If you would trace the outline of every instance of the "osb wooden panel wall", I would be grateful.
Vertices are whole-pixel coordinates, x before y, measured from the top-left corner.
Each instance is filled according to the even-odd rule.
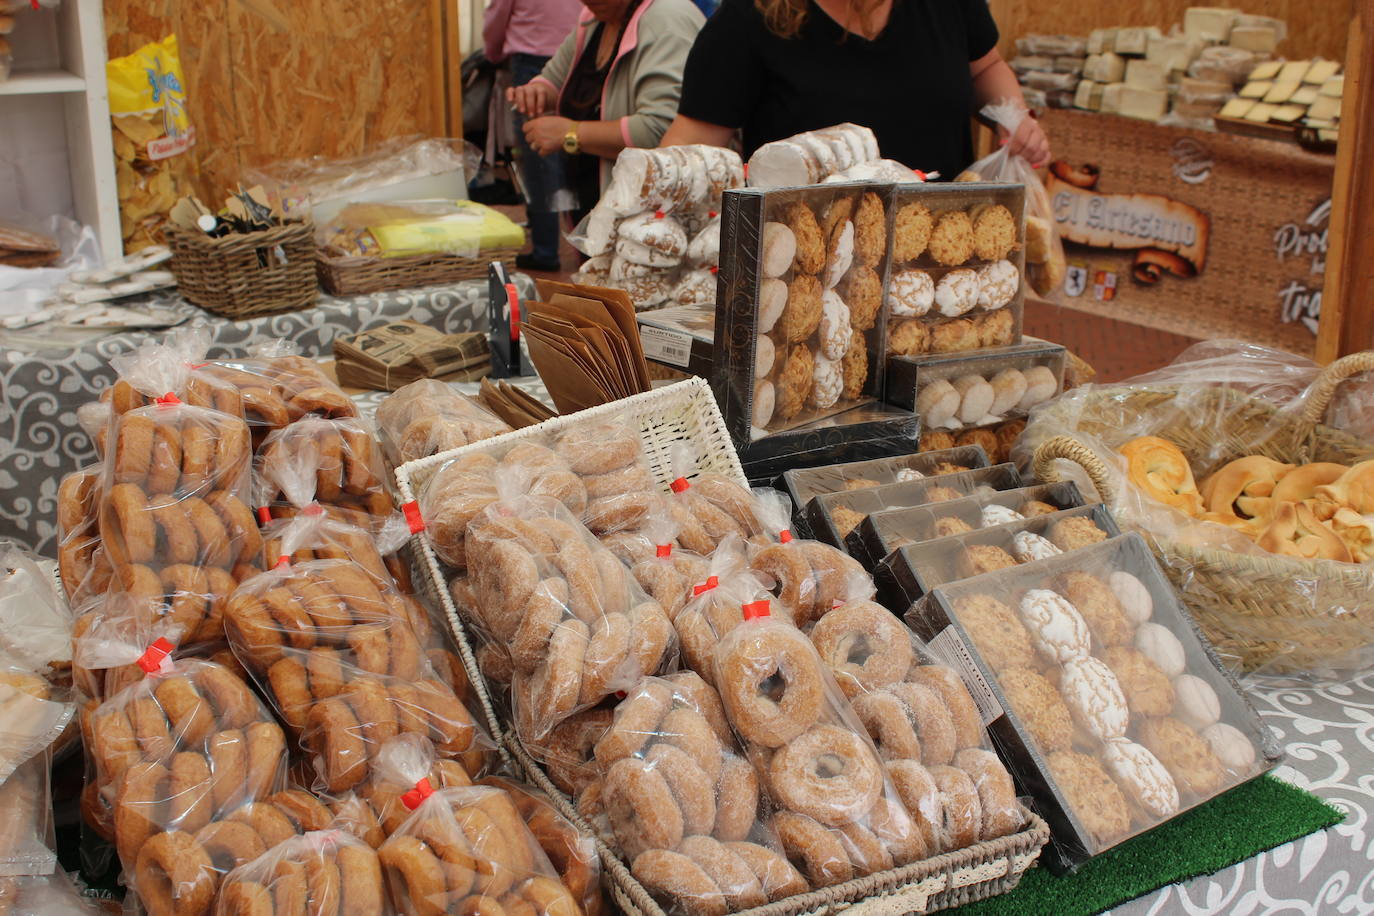
[[[1288,58],[1320,56],[1336,60],[1344,59],[1348,25],[1353,14],[1352,0],[1239,0],[1232,2],[1205,0],[1133,0],[1127,3],[1108,0],[989,0],[992,11],[1003,37],[1002,53],[1007,54],[1015,49],[1011,42],[1017,37],[1029,33],[1061,33],[1086,35],[1091,29],[1118,26],[1158,26],[1167,31],[1171,24],[1182,23],[1184,10],[1190,6],[1230,6],[1248,13],[1277,17],[1288,21],[1289,35],[1278,51]]]
[[[435,55],[442,32],[438,20],[439,3],[422,0],[144,0],[104,0],[109,56],[121,56],[176,31],[187,85],[189,108],[199,138],[193,154],[200,169],[199,192],[218,203],[225,187],[236,181],[243,167],[310,155],[337,156],[354,154],[384,138],[411,133],[442,134],[443,82]]]

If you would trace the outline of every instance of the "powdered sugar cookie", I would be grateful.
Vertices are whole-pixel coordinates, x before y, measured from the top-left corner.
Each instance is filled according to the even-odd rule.
[[[1064,663],[1060,686],[1060,691],[1076,723],[1099,740],[1106,741],[1125,736],[1129,720],[1129,708],[1117,678],[1105,663],[1091,655],[1071,659]]]
[[[822,299],[822,312],[818,328],[818,333],[820,344],[820,356],[832,361],[841,359],[848,348],[851,337],[850,312],[848,307],[833,290],[825,290]]]
[[[756,354],[754,372],[755,378],[761,378],[770,374],[774,365],[776,352],[775,346],[771,338],[761,335],[758,339],[756,345]]]
[[[938,312],[945,317],[958,317],[970,311],[977,303],[980,288],[977,272],[970,270],[957,270],[949,273],[940,279],[935,290],[935,305]]]
[[[760,285],[758,312],[758,329],[761,334],[766,334],[772,331],[787,304],[788,288],[786,283],[778,279],[764,279]]]
[[[1074,659],[1087,657],[1091,650],[1091,636],[1086,623],[1075,607],[1060,595],[1047,589],[1031,589],[1022,597],[1019,608],[1021,618],[1025,623],[1037,648],[1046,657],[1062,664]]]
[[[979,269],[978,274],[980,288],[977,304],[980,309],[993,310],[1004,307],[1013,300],[1020,285],[1020,276],[1014,264],[1007,260],[998,260]]]
[[[898,272],[890,279],[889,298],[893,315],[904,317],[921,317],[929,312],[935,300],[935,284],[928,272],[917,270],[904,270]]]
[[[807,402],[819,409],[831,407],[838,401],[844,386],[843,366],[840,360],[833,360],[817,353],[814,360],[813,377],[813,385]]]
[[[775,278],[783,276],[791,267],[796,254],[797,241],[793,232],[786,224],[778,222],[768,222],[763,226],[761,248],[761,266],[764,277]]]
[[[1179,809],[1179,797],[1176,784],[1168,771],[1149,750],[1140,745],[1125,739],[1106,741],[1101,754],[1103,763],[1130,800],[1153,818],[1162,819],[1172,816]]]
[[[854,255],[854,227],[852,221],[846,220],[831,237],[828,243],[824,282],[828,289],[833,289],[850,269]]]

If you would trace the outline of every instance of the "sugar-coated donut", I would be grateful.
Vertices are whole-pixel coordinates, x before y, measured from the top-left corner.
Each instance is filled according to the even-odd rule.
[[[883,786],[882,770],[874,753],[862,738],[845,728],[825,724],[815,726],[774,753],[769,766],[769,780],[775,798],[779,804],[829,826],[836,826],[861,816],[871,809]]]
[[[665,676],[664,680],[670,682],[678,699],[683,699],[706,718],[718,738],[723,742],[731,742],[733,738],[719,695],[701,676],[692,671],[682,671]]]
[[[228,729],[243,728],[255,720],[259,712],[258,701],[246,684],[233,672],[221,666],[208,664],[199,667],[194,676],[195,683],[202,694],[209,700],[217,720],[218,727]]]
[[[716,822],[710,834],[723,841],[743,840],[748,837],[756,822],[760,797],[758,778],[753,766],[746,760],[731,753],[725,755],[716,788]]]
[[[350,843],[340,845],[336,855],[341,881],[340,915],[349,914],[379,913],[384,911],[386,896],[383,888],[380,862],[377,854],[369,848]]]
[[[650,600],[639,603],[630,610],[630,619],[634,638],[631,644],[633,654],[638,662],[638,671],[643,674],[654,674],[659,670],[672,645],[675,636],[672,624],[664,610],[657,602]]]
[[[633,858],[632,875],[652,892],[656,892],[675,903],[691,916],[724,916],[729,910],[725,897],[712,879],[689,857],[667,849],[653,848]]]
[[[215,889],[216,877],[211,859],[191,834],[177,829],[151,837],[144,843],[138,853],[135,869],[137,893],[151,916],[166,916],[208,912]]]
[[[676,747],[688,754],[712,782],[718,778],[723,764],[724,748],[707,719],[695,709],[689,706],[680,706],[668,712],[658,726],[659,740]]]
[[[937,784],[929,770],[916,761],[896,760],[887,762],[886,768],[888,775],[900,799],[913,818],[925,842],[928,852],[932,855],[945,849],[945,837],[943,823],[943,808]]]
[[[265,802],[253,802],[236,809],[230,814],[228,820],[248,824],[263,840],[264,844],[270,848],[294,836],[298,835],[294,825],[284,813],[274,806]]]
[[[745,909],[765,904],[769,901],[762,886],[752,870],[742,859],[718,841],[708,836],[689,836],[683,840],[678,851],[690,858],[710,876],[725,896],[727,905],[731,911]]]
[[[154,695],[173,727],[173,734],[182,746],[196,746],[202,743],[214,729],[215,721],[214,712],[210,705],[201,695],[188,677],[177,675],[160,680],[154,689]]]
[[[749,842],[725,842],[725,848],[737,855],[753,872],[769,901],[774,902],[808,891],[810,886],[798,870],[785,858],[767,847]]]
[[[447,888],[444,872],[437,857],[417,836],[397,835],[387,840],[378,851],[380,861],[385,870],[394,900],[419,916],[443,916],[447,911]]]
[[[820,666],[810,642],[797,630],[783,626],[737,628],[728,649],[718,661],[717,672],[722,698],[740,735],[744,740],[770,747],[780,747],[805,732],[819,717],[824,697]],[[776,679],[781,683],[777,689],[763,690]]]
[[[274,908],[279,912],[306,912],[309,902],[309,891],[304,864],[293,859],[284,859],[277,862],[272,877],[272,889]]]
[[[957,736],[951,713],[938,692],[922,684],[914,683],[894,684],[886,689],[900,700],[908,710],[909,719],[915,728],[921,743],[921,762],[927,766],[947,764],[952,760],[958,744]]]
[[[982,826],[981,806],[978,791],[969,775],[953,766],[935,766],[928,769],[938,789],[943,813],[943,831],[947,840],[946,850],[962,849],[977,842]]]
[[[881,606],[867,601],[854,601],[825,612],[811,631],[811,639],[823,662],[829,666],[841,690],[850,697],[900,681],[911,666],[913,655],[912,644],[905,628],[899,619]]]
[[[893,856],[874,832],[856,822],[850,822],[833,828],[839,836],[854,868],[856,876],[861,877],[893,868]]]
[[[195,838],[210,859],[215,870],[225,874],[263,854],[267,848],[262,839],[251,827],[241,822],[224,820],[212,822],[196,833]]]
[[[908,707],[889,692],[878,691],[856,696],[852,702],[854,712],[869,734],[881,755],[887,759],[903,759],[920,760],[922,751],[919,738],[911,721]]]
[[[541,733],[574,711],[580,699],[583,665],[589,641],[587,625],[580,620],[569,618],[560,623],[549,643],[549,650],[545,659],[529,678],[528,698],[534,718],[536,731]]]
[[[853,866],[839,836],[811,818],[789,811],[778,811],[770,820],[769,824],[781,842],[787,858],[809,881],[815,887],[824,887],[850,880],[853,876]]]
[[[963,681],[953,669],[940,665],[920,665],[910,670],[906,680],[923,685],[937,692],[943,701],[950,715],[954,729],[957,748],[979,747],[984,741],[986,735],[977,706]]]
[[[171,755],[175,748],[175,741],[171,733],[170,725],[160,706],[151,696],[137,696],[130,699],[125,712],[132,727],[140,750],[144,759],[161,759]]]
[[[113,806],[114,811],[113,822],[116,848],[122,860],[132,863],[148,839],[166,828],[168,801],[171,791],[171,775],[168,768],[157,762],[143,762],[130,767],[124,776]]]
[[[316,764],[330,792],[343,792],[357,785],[366,776],[368,754],[361,726],[348,704],[340,698],[336,697],[314,704],[307,715],[306,734],[317,755]]]
[[[710,834],[714,828],[717,812],[714,782],[696,763],[691,756],[676,746],[661,742],[651,747],[644,760],[664,778],[682,815],[684,836]]]
[[[170,770],[171,774],[170,793],[168,800],[168,824],[192,834],[210,822],[214,812],[211,771],[206,757],[199,752],[184,751],[174,755],[171,760]]]
[[[752,570],[771,576],[775,583],[772,591],[782,605],[798,615],[806,617],[813,608],[815,592],[811,577],[811,568],[797,547],[790,544],[771,544],[753,555],[750,563]]]
[[[667,780],[660,771],[644,760],[632,757],[619,760],[607,770],[602,797],[611,828],[625,853],[632,859],[649,849],[675,849],[684,835],[684,818]]]
[[[531,746],[531,750],[544,762],[550,777],[560,789],[572,796],[580,795],[586,787],[596,779],[597,771],[594,763],[594,749],[598,741],[611,725],[614,713],[608,709],[592,709],[577,714],[563,721],[541,740]]]
[[[981,820],[979,840],[984,841],[1006,836],[1020,829],[1023,821],[1012,778],[994,752],[978,747],[970,747],[962,750],[955,757],[954,765],[968,775],[975,786],[979,796]]]
[[[207,743],[206,752],[210,762],[211,778],[211,792],[216,813],[223,813],[243,799],[248,775],[248,745],[246,736],[242,730],[232,729],[219,732],[211,737]]]
[[[614,723],[595,744],[595,758],[604,769],[620,759],[639,753],[651,735],[659,731],[659,724],[667,713],[672,703],[671,689],[658,682],[647,682],[641,685],[616,708]]]

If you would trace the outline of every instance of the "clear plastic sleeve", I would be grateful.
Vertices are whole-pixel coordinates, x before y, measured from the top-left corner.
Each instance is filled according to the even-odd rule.
[[[202,374],[237,388],[243,407],[242,412],[252,431],[255,444],[259,444],[268,433],[310,415],[332,418],[357,417],[357,407],[336,383],[326,377],[316,362],[303,356],[284,354],[260,356],[246,359],[210,362],[199,370]]]
[[[632,575],[643,590],[663,607],[669,618],[674,620],[690,598],[693,586],[706,580],[709,574],[709,563],[704,557],[675,545],[679,524],[671,510],[670,496],[659,495],[646,521],[638,532],[622,537],[612,546],[605,537],[602,541],[630,565]]]
[[[720,543],[710,558],[705,577],[691,585],[688,599],[673,620],[681,647],[683,665],[696,673],[711,685],[715,685],[714,655],[720,639],[738,625],[741,619],[739,609],[742,605],[770,598],[765,585],[748,567],[748,554],[746,544],[736,536],[730,536]],[[791,614],[791,609],[784,605],[777,608],[778,615]]]
[[[82,895],[73,882],[65,873],[56,873],[40,877],[0,877],[0,912],[29,913],[41,913],[45,916],[97,916],[108,911],[97,901]],[[0,64],[0,75],[4,67]]]
[[[215,410],[242,418],[244,413],[242,399],[233,385],[206,372],[204,359],[212,341],[207,327],[199,325],[176,330],[162,342],[147,342],[129,353],[112,357],[110,361],[118,376],[115,383],[101,392],[100,401],[107,409],[103,412],[107,421],[134,409],[150,406],[169,393],[192,406]]]
[[[435,790],[468,787],[483,772],[480,766],[469,772],[462,761],[440,757],[432,741],[424,736],[412,733],[401,733],[382,743],[376,753],[369,777],[352,791],[352,800],[336,799],[333,805],[339,816],[355,834],[370,842],[372,837],[384,838],[393,834],[411,814],[405,799],[423,779]]]
[[[46,751],[62,734],[74,715],[76,707],[55,697],[49,685],[42,677],[23,667],[5,664],[0,656],[0,781],[5,779],[28,760]]]
[[[598,537],[639,530],[655,507],[655,497],[659,490],[645,459],[637,430],[619,419],[604,422],[578,425],[559,436],[552,446],[581,480],[587,496],[587,504],[581,515],[582,521],[591,532]]]
[[[397,390],[382,401],[376,411],[376,421],[387,454],[393,464],[398,465],[463,446],[511,431],[511,427],[472,399],[456,391],[452,386],[433,379],[421,379]]]
[[[374,525],[356,525],[354,517],[315,504],[305,507],[295,516],[275,519],[262,527],[263,563],[268,566],[274,565],[285,555],[298,564],[316,560],[349,559],[366,569],[374,578],[384,582],[390,580],[405,595],[414,591],[409,564],[403,554],[409,530],[400,513],[383,518],[373,518]]]
[[[776,538],[776,542],[763,545],[756,542],[750,545],[750,569],[771,582],[770,591],[780,604],[788,609],[790,618],[800,627],[805,628],[823,616],[838,602],[873,597],[873,581],[857,561],[840,550],[818,541],[794,538],[790,532],[791,502],[784,494],[773,490],[757,490],[754,494],[759,516],[770,538]]]
[[[732,534],[747,539],[765,534],[752,493],[745,487],[721,474],[698,474],[697,469],[699,457],[695,444],[684,440],[671,447],[671,462],[674,478],[670,487],[674,495],[671,512],[679,526],[678,541],[682,547],[708,557],[723,539]]]
[[[420,916],[439,916],[451,912],[481,912],[495,904],[506,910],[530,908],[539,916],[560,916],[578,913],[579,907],[523,821],[511,797],[500,789],[485,787],[433,790],[378,851],[393,900],[400,910]]]
[[[0,542],[0,654],[7,655],[17,663],[59,684],[70,677],[72,611],[45,566],[50,563],[6,542]]]
[[[53,816],[50,780],[51,758],[44,752],[32,757],[0,782],[0,881],[7,877],[51,875],[56,870],[57,858],[54,849]]]
[[[355,418],[329,419],[306,417],[268,435],[259,449],[256,463],[257,501],[261,507],[282,500],[299,510],[315,501],[369,515],[385,518],[396,508],[386,485],[386,471],[374,432],[368,423]]]
[[[284,840],[250,861],[234,868],[221,882],[214,912],[218,916],[246,916],[250,914],[323,913],[329,912],[388,915],[393,912],[383,879],[379,857],[370,846],[343,830],[310,831]]]

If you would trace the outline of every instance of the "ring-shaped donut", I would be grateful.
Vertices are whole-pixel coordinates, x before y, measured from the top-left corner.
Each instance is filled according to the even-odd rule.
[[[685,838],[677,850],[692,860],[710,877],[725,896],[727,905],[732,912],[763,905],[769,900],[752,869],[737,855],[717,840],[708,836],[697,835]]]
[[[726,848],[737,855],[753,872],[770,902],[775,902],[810,890],[807,881],[787,859],[770,849],[753,842],[724,842]]]
[[[839,687],[850,698],[900,681],[910,669],[914,653],[908,632],[900,620],[885,608],[869,601],[855,601],[826,612],[811,630],[811,640],[822,660],[832,671]]]
[[[871,809],[883,788],[883,775],[878,761],[870,747],[862,738],[845,728],[823,724],[815,726],[776,752],[769,765],[769,780],[775,800],[784,807],[807,816],[827,826],[836,826],[860,818]]]
[[[278,782],[285,767],[286,755],[285,737],[280,727],[274,722],[254,722],[245,729],[248,751],[248,766],[245,787],[250,798],[258,798],[269,794]]]
[[[573,712],[579,703],[585,654],[589,642],[587,625],[580,620],[569,618],[560,623],[550,641],[548,655],[529,678],[528,698],[537,733],[544,733],[554,724]]]
[[[801,632],[782,625],[764,625],[737,629],[719,660],[718,679],[722,698],[740,735],[744,740],[768,747],[780,747],[805,732],[819,718],[824,697],[821,675],[814,648]]]
[[[398,905],[420,916],[444,916],[447,912],[448,896],[444,872],[436,855],[417,836],[397,835],[387,840],[378,851],[380,861],[385,869],[394,899]]]
[[[919,683],[903,683],[889,686],[886,690],[899,699],[907,708],[921,744],[921,762],[927,766],[948,765],[952,760],[957,747],[957,737],[952,717],[940,694],[931,688]]]
[[[608,613],[596,621],[584,657],[579,703],[590,706],[609,694],[621,676],[631,649],[631,624],[628,616],[620,613]]]
[[[223,813],[243,799],[248,777],[248,750],[246,734],[240,729],[227,729],[217,733],[208,740],[206,751],[210,762],[211,776],[211,793],[216,813]]]
[[[263,854],[267,849],[261,837],[246,823],[225,820],[211,822],[196,833],[195,837],[211,860],[216,871],[225,874]]]
[[[667,781],[662,774],[642,759],[631,757],[616,761],[606,773],[602,799],[612,830],[626,855],[633,859],[650,849],[675,849],[684,836],[684,818]]]
[[[675,634],[671,621],[658,603],[651,599],[635,605],[630,612],[631,625],[633,634],[632,649],[638,661],[638,672],[651,676],[659,670],[673,643]]]
[[[307,715],[306,739],[315,750],[317,757],[316,764],[329,791],[337,793],[351,789],[364,779],[368,770],[368,755],[360,724],[348,704],[338,697],[314,704]]]
[[[938,693],[950,713],[955,733],[957,746],[961,749],[981,746],[986,735],[978,709],[962,679],[951,669],[942,665],[922,665],[911,669],[906,680],[927,686]]]
[[[693,707],[684,705],[674,708],[664,717],[659,726],[660,740],[664,743],[675,746],[687,754],[713,782],[719,778],[723,766],[725,749],[706,717]]]
[[[349,843],[340,846],[337,852],[337,860],[342,881],[339,914],[357,914],[380,913],[385,909],[385,892],[383,888],[381,868],[378,856],[371,848]]]
[[[933,766],[928,769],[939,790],[943,813],[943,826],[948,850],[962,849],[977,842],[981,828],[981,808],[978,790],[967,773],[952,766]]]
[[[815,887],[824,887],[850,880],[853,876],[853,868],[843,844],[836,834],[809,817],[790,811],[778,811],[770,820],[770,825],[780,840],[787,858]]]
[[[714,782],[695,762],[690,755],[673,745],[660,742],[652,747],[645,758],[646,762],[664,777],[683,817],[684,836],[709,834],[713,831],[717,814],[717,808]]]
[[[647,851],[633,859],[632,874],[646,888],[677,903],[693,916],[723,916],[730,911],[724,895],[711,878],[689,857],[667,849],[655,848]]]
[[[154,688],[154,695],[173,727],[173,734],[182,746],[191,747],[201,745],[213,730],[215,725],[214,711],[187,676],[174,675],[163,679]]]
[[[135,869],[137,893],[151,916],[191,916],[208,912],[217,882],[212,860],[190,833],[174,830],[150,837],[140,848]]]
[[[920,761],[922,757],[922,747],[905,705],[893,695],[884,691],[858,695],[852,702],[854,712],[867,731],[881,755],[887,759],[908,759]]]
[[[171,762],[171,784],[168,808],[169,825],[193,834],[210,822],[214,813],[212,774],[207,759],[199,752],[185,751],[173,755]]]
[[[362,727],[365,741],[373,748],[380,748],[382,744],[399,734],[400,729],[389,691],[377,678],[359,677],[347,684],[346,699]]]

